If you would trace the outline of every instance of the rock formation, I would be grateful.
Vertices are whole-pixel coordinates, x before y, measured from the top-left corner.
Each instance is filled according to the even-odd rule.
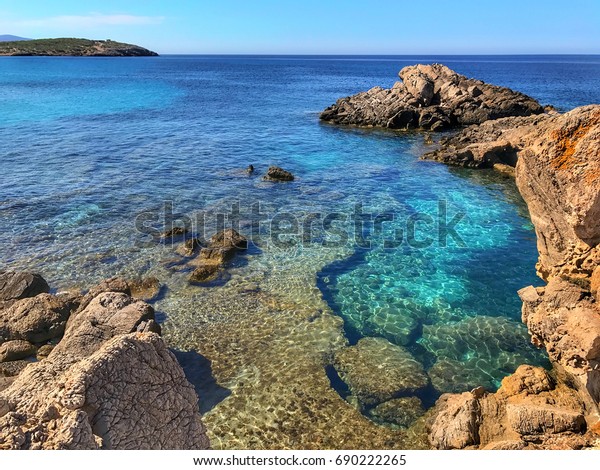
[[[525,95],[506,88],[487,84],[479,80],[470,79],[453,71],[441,64],[425,65],[420,64],[403,68],[399,74],[402,82],[396,82],[391,89],[376,88],[341,99],[321,113],[320,119],[337,124],[398,129],[428,129],[436,131],[453,127],[482,123],[488,120],[511,116],[526,116],[543,113],[543,109],[537,101]]]
[[[294,177],[292,173],[281,168],[276,166],[270,166],[266,174],[262,179],[269,181],[293,181]]]
[[[208,449],[209,442],[200,419],[197,396],[178,363],[159,335],[160,329],[155,322],[152,306],[133,298],[127,293],[137,284],[111,278],[76,301],[69,302],[45,293],[18,301],[0,313],[9,320],[3,331],[12,339],[0,345],[0,355],[3,361],[0,368],[0,449]],[[47,332],[64,330],[64,336],[55,347],[41,346],[38,352],[38,362],[19,361],[14,359],[36,354],[36,347],[22,339],[13,339],[16,335],[38,343],[49,339]],[[31,314],[23,315],[27,308]]]
[[[541,448],[554,449],[586,447],[597,438],[600,397],[600,254],[598,246],[600,242],[600,106],[585,106],[565,114],[525,118],[508,118],[469,128],[442,143],[442,149],[428,156],[436,159],[469,166],[489,166],[512,159],[516,167],[517,185],[528,206],[538,239],[539,261],[537,267],[538,273],[548,284],[544,287],[527,287],[518,292],[523,302],[522,317],[535,345],[545,348],[553,365],[552,376],[540,369],[524,366],[503,380],[501,388],[494,394],[444,395],[431,414],[430,441],[435,448],[458,448],[475,447],[493,449]]]

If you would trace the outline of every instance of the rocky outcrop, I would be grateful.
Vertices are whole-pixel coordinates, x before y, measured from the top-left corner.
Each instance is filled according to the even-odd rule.
[[[0,310],[0,342],[12,340],[23,340],[35,343],[40,343],[62,336],[71,311],[71,305],[65,302],[58,297],[48,294],[39,294],[38,296],[19,300],[6,309]]]
[[[543,109],[537,101],[521,93],[465,77],[440,64],[424,65],[420,64],[403,68],[399,74],[402,82],[396,82],[391,89],[376,88],[341,99],[321,113],[322,120],[337,124],[400,129],[412,129],[416,128],[437,130],[482,123],[488,120],[511,116],[526,116],[543,113]]]
[[[288,171],[276,166],[270,166],[266,174],[262,179],[269,181],[278,181],[282,182],[289,181],[294,181],[294,175]]]
[[[196,394],[173,355],[158,334],[160,330],[155,321],[153,307],[122,292],[116,292],[109,289],[131,290],[131,284],[118,279],[111,279],[93,289],[68,311],[64,336],[56,347],[48,347],[38,362],[13,361],[2,364],[0,387],[0,449],[201,449],[210,446],[201,422]],[[0,346],[2,353],[30,348],[31,355],[36,353],[25,341],[9,341]],[[26,301],[51,302],[49,294],[41,294]],[[22,366],[15,368],[3,367],[18,363]],[[18,301],[11,308],[20,306]]]
[[[24,272],[4,271],[0,271],[0,308],[4,307],[17,300],[35,296],[39,294],[49,292],[49,287],[45,280],[38,274]]]
[[[600,106],[585,106],[561,115],[556,114],[518,118],[509,118],[486,122],[482,125],[470,127],[443,141],[439,149],[422,157],[467,167],[491,167],[499,163],[516,167],[516,178],[519,189],[528,206],[537,233],[539,254],[538,273],[545,280],[558,275],[588,278],[600,261],[600,254],[596,247],[600,239],[600,135]]]
[[[538,239],[538,273],[548,284],[543,287],[527,287],[518,292],[523,302],[522,317],[534,344],[546,350],[553,365],[552,378],[544,370],[524,366],[505,379],[497,393],[474,397],[469,394],[444,396],[436,405],[432,414],[430,441],[436,448],[537,448],[556,449],[585,447],[597,438],[600,397],[600,305],[599,301],[600,227],[600,106],[586,106],[562,115],[549,115],[542,117],[499,120],[468,129],[444,142],[437,155],[446,155],[441,160],[480,162],[469,166],[488,166],[496,158],[507,159],[510,154],[515,158],[517,185],[529,209]],[[492,148],[510,149],[493,154]]]
[[[552,377],[543,369],[529,366],[520,366],[513,375],[504,379],[499,390],[494,394],[477,391],[451,395],[443,395],[437,403],[429,423],[430,430],[429,437],[431,445],[438,449],[460,449],[471,448],[494,449],[576,449],[588,446],[598,437],[588,430],[588,426],[584,417],[586,406],[576,391]]]

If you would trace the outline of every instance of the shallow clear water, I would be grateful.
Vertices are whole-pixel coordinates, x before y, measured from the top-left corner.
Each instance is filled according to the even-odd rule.
[[[165,327],[165,336],[174,348],[199,350],[208,360],[219,387],[197,385],[211,404],[206,420],[224,426],[242,406],[249,414],[251,400],[266,409],[272,401],[285,417],[294,414],[282,404],[296,379],[314,395],[328,396],[325,368],[336,347],[364,336],[382,336],[409,349],[430,373],[435,394],[480,385],[493,389],[522,362],[545,364],[543,355],[531,347],[521,322],[518,288],[539,282],[535,276],[535,235],[514,183],[487,171],[458,170],[417,158],[427,148],[422,135],[338,128],[318,123],[318,112],[339,98],[377,85],[392,86],[401,67],[419,62],[442,62],[462,73],[519,90],[564,110],[600,101],[600,58],[596,56],[438,57],[269,57],[167,56],[135,59],[72,58],[1,58],[0,63],[0,163],[0,267],[38,269],[56,289],[87,286],[108,276],[157,276],[169,289],[156,306]],[[171,203],[176,216],[206,215],[209,231],[215,229],[216,215],[240,203],[241,231],[250,236],[251,205],[259,200],[269,217],[278,214],[284,227],[316,218],[311,237],[300,243],[298,234],[280,238],[292,242],[285,245],[267,237],[269,226],[263,223],[257,245],[233,264],[228,281],[206,289],[187,285],[187,274],[170,269],[174,256],[170,247],[148,242],[147,231],[136,230],[140,213],[154,230],[162,228],[165,209]],[[256,429],[213,431],[221,446],[267,446],[290,434],[267,413],[264,420],[271,433],[256,435]],[[294,183],[273,185],[260,179],[269,164],[282,166],[298,176]],[[446,210],[448,223],[458,214],[463,217],[445,246],[438,237],[440,210]],[[351,217],[358,205],[373,217],[384,214],[379,230],[367,221],[356,227]],[[322,414],[330,421],[337,405],[332,394]],[[352,241],[356,230],[371,247],[359,247]],[[252,163],[258,176],[248,176],[244,170]],[[329,213],[331,226],[325,231],[321,222]],[[276,390],[270,395],[257,389],[266,385]],[[309,369],[312,382],[300,377]],[[340,232],[351,237],[339,243]],[[289,447],[303,442],[290,438]]]

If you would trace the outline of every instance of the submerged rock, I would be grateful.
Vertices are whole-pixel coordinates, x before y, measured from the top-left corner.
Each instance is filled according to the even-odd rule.
[[[349,386],[350,390],[363,406],[376,405],[400,396],[413,394],[428,386],[429,380],[421,364],[403,347],[397,346],[382,338],[370,338],[362,338],[356,345],[341,349],[335,354],[334,367],[343,381]]]
[[[497,388],[501,380],[510,370],[514,370],[522,363],[537,363],[542,359],[542,355],[532,348],[525,328],[518,323],[503,317],[478,316],[447,324],[424,325],[421,344],[438,359],[429,372],[434,387],[441,393],[468,390],[480,386],[493,390]]]
[[[294,177],[292,173],[281,168],[276,166],[270,166],[266,174],[263,179],[270,181],[293,181]]]
[[[390,400],[377,406],[370,411],[370,416],[375,420],[379,422],[392,424],[406,428],[410,427],[413,423],[425,413],[421,400],[416,397],[407,397]]]
[[[246,238],[233,229],[227,229],[214,234],[209,241],[207,247],[201,248],[197,257],[188,264],[194,268],[189,280],[193,283],[201,283],[213,281],[218,278],[225,264],[234,258],[238,251],[247,249],[248,243]]]
[[[451,127],[482,123],[488,120],[511,116],[525,116],[542,113],[543,109],[537,101],[521,93],[465,77],[440,64],[424,65],[420,64],[403,68],[399,74],[403,82],[396,82],[391,89],[376,88],[341,99],[321,113],[322,120],[338,124],[404,129],[417,128],[439,130]]]

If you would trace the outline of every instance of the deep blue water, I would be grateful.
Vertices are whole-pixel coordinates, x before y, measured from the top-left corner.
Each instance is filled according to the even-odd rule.
[[[422,135],[338,128],[318,122],[318,113],[338,98],[375,86],[391,87],[401,67],[420,62],[442,62],[461,73],[518,90],[564,110],[600,101],[600,56],[292,57],[228,56],[167,56],[156,58],[0,58],[0,165],[0,266],[37,268],[58,288],[82,285],[116,274],[152,272],[156,249],[135,244],[143,237],[135,229],[135,216],[146,211],[161,212],[168,200],[181,215],[203,210],[214,213],[239,200],[244,213],[259,199],[272,214],[288,212],[298,217],[310,213],[351,215],[360,203],[369,214],[393,214],[396,221],[384,223],[380,233],[366,225],[360,229],[373,245],[369,248],[356,248],[349,240],[346,251],[332,264],[321,266],[316,281],[331,308],[344,318],[350,341],[366,335],[383,336],[410,349],[426,365],[439,392],[481,384],[493,388],[521,362],[543,363],[543,357],[530,346],[520,316],[519,288],[537,282],[534,271],[536,258],[535,237],[524,206],[513,183],[488,171],[459,170],[417,159],[426,148]],[[260,175],[272,163],[283,167],[299,177],[293,184],[272,186],[244,174],[245,166],[253,163]],[[450,218],[459,213],[465,215],[456,228],[462,239],[441,246],[436,229],[441,203]],[[422,248],[406,240],[410,220],[418,220],[416,242],[432,236],[432,243]],[[307,269],[322,262],[318,248],[305,255]],[[331,235],[318,231],[310,246],[317,247]],[[262,241],[259,245],[263,257],[276,248]],[[402,242],[391,249],[382,244],[394,236]],[[353,229],[354,224],[336,219],[342,228]]]

